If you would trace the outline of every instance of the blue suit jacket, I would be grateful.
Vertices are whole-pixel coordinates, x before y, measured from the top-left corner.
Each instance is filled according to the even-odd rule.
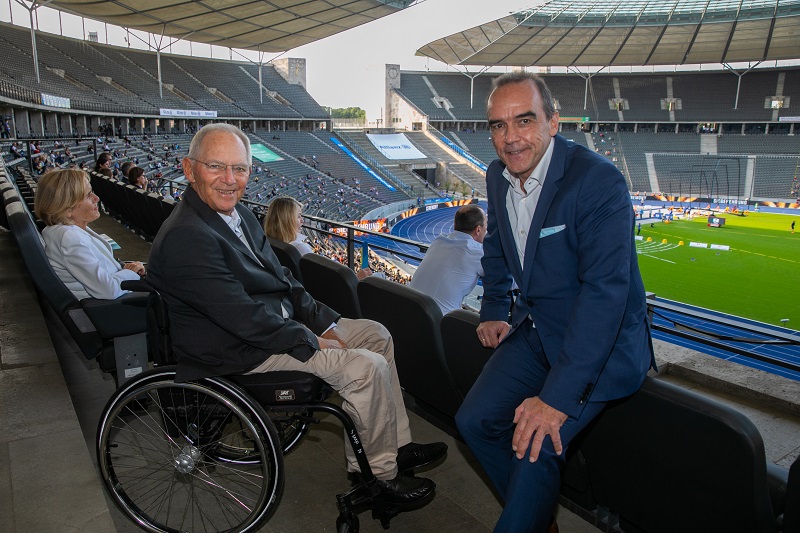
[[[502,175],[505,166],[497,159],[487,169],[488,211],[488,232],[484,242],[484,296],[481,312],[481,321],[507,319],[510,300],[507,294],[513,278],[520,290],[511,314],[512,332],[529,316],[533,319],[551,369],[539,397],[546,403],[574,418],[579,416],[587,401],[608,401],[629,395],[637,390],[654,361],[642,280],[639,272],[633,236],[633,210],[624,177],[609,161],[557,135],[552,140],[555,146],[529,232],[524,258],[524,266],[520,264],[506,208],[506,199],[510,184]]]

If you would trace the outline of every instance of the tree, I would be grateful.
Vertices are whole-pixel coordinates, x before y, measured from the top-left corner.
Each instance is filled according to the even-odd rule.
[[[366,119],[366,112],[359,107],[335,108],[325,107],[324,109],[330,113],[332,118],[357,118]]]

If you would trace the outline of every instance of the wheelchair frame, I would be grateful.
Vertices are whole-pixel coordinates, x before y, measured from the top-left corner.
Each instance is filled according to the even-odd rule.
[[[392,517],[400,512],[400,506],[387,504],[370,466],[354,423],[341,407],[325,401],[331,391],[324,381],[310,374],[299,372],[279,372],[242,376],[212,377],[186,382],[175,382],[175,367],[172,363],[166,306],[162,296],[141,281],[124,287],[151,290],[148,305],[148,343],[156,366],[121,385],[108,401],[98,425],[96,451],[104,488],[119,509],[141,528],[153,532],[206,531],[246,532],[256,530],[272,516],[280,500],[284,482],[283,456],[298,444],[312,422],[319,422],[310,415],[319,412],[329,413],[341,422],[360,469],[359,482],[346,492],[337,495],[336,532],[358,532],[359,526],[358,513],[368,507],[386,530]]]

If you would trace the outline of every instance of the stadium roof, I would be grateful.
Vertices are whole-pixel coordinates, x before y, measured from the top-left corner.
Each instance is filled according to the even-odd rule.
[[[624,66],[746,62],[800,58],[800,0],[554,0],[432,42],[419,49],[416,53],[453,65],[546,66]]]
[[[226,47],[274,52],[282,52],[335,34],[396,12],[410,5],[415,0],[51,0],[34,0],[34,5],[41,5],[116,25],[146,32]]]

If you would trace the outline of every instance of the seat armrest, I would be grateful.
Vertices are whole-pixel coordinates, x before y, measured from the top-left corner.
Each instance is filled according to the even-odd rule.
[[[788,483],[789,473],[788,469],[779,466],[767,460],[767,483],[773,512],[776,517],[784,513],[786,501],[786,492]]]
[[[124,290],[135,292],[151,292],[152,286],[144,279],[140,279],[138,280],[128,280],[122,281],[120,287]]]
[[[97,331],[103,339],[112,339],[116,337],[132,335],[146,332],[147,328],[146,321],[146,314],[148,293],[130,293],[114,300],[106,300],[87,298],[80,301],[81,307],[94,325]]]

